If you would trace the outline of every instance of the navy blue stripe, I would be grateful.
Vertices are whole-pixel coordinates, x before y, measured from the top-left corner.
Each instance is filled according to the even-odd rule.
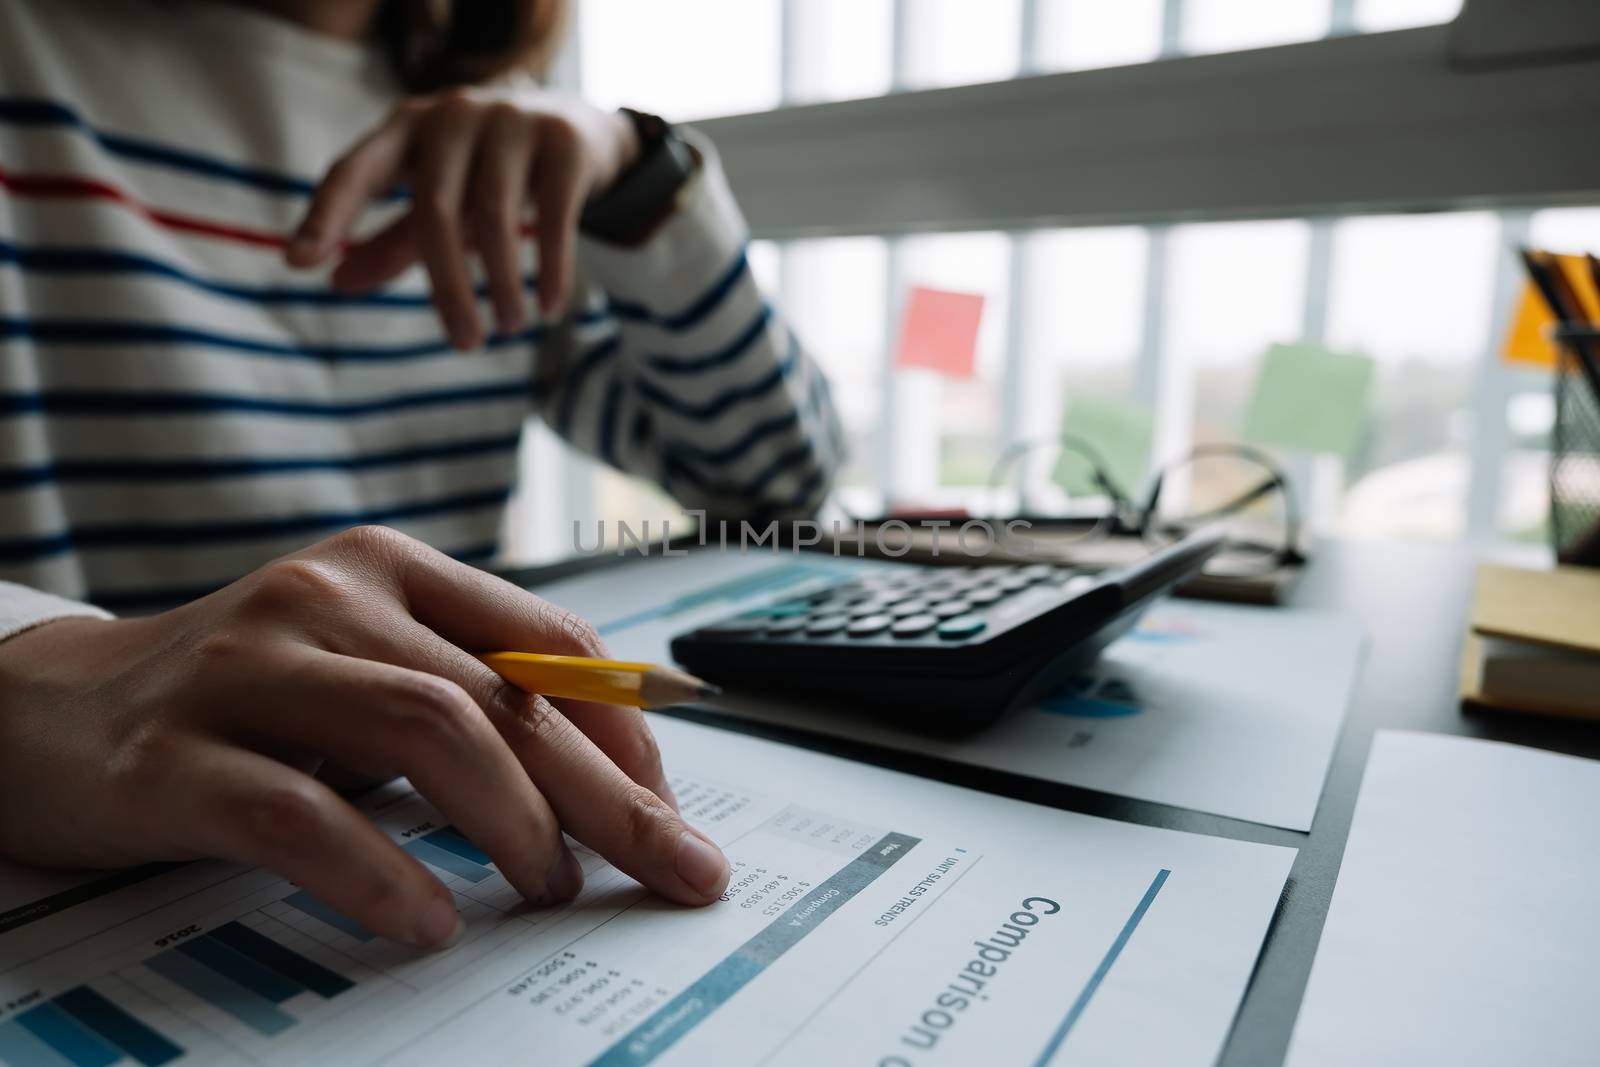
[[[758,496],[765,492],[772,482],[785,473],[802,466],[817,469],[815,449],[811,442],[806,442],[778,456],[744,488],[745,492]]]
[[[0,467],[0,490],[54,483],[117,481],[174,481],[269,475],[322,470],[357,471],[417,463],[442,461],[516,451],[521,432],[426,446],[417,446],[358,455],[223,459],[219,460],[82,459],[23,467]]]
[[[719,465],[733,462],[741,458],[764,439],[798,427],[800,419],[799,409],[793,409],[785,414],[757,424],[743,435],[727,445],[716,448],[703,448],[688,442],[673,442],[671,446],[675,453],[683,459],[704,465]]]
[[[727,346],[707,354],[695,356],[669,355],[650,355],[645,357],[649,366],[660,374],[696,374],[721,367],[733,362],[743,355],[765,334],[773,316],[771,307],[764,304],[752,323]]]
[[[709,489],[720,495],[732,498],[759,499],[778,477],[797,468],[816,468],[814,447],[808,441],[777,456],[754,477],[743,483],[716,481],[682,461],[682,457],[675,452],[670,453],[669,467],[674,474],[702,489]]]
[[[556,426],[559,433],[565,437],[570,437],[576,406],[583,386],[589,374],[602,363],[614,357],[620,349],[620,338],[612,336],[584,354],[568,375],[562,386],[564,390],[558,412]]]
[[[0,339],[24,338],[43,343],[71,343],[91,345],[120,345],[144,343],[207,347],[277,357],[351,362],[419,359],[456,353],[445,339],[402,345],[306,345],[227,335],[182,326],[117,320],[21,319],[0,317]],[[541,332],[536,326],[513,334],[496,334],[485,342],[485,348],[494,349],[536,343]]]
[[[0,97],[0,122],[21,126],[53,126],[70,128],[86,135],[112,155],[276,193],[307,196],[315,189],[317,182],[303,177],[223,160],[151,141],[122,135],[95,127],[76,111],[58,102],[39,98]],[[398,199],[408,194],[402,188],[383,193],[383,199]]]
[[[28,272],[58,274],[128,273],[146,274],[171,279],[210,294],[237,300],[268,305],[299,304],[432,310],[432,302],[429,294],[397,292],[345,293],[324,287],[308,286],[250,286],[200,277],[179,267],[154,258],[116,250],[83,247],[43,246],[24,247],[0,241],[0,263],[14,263]],[[531,291],[537,286],[536,276],[529,274],[524,278],[524,287]],[[487,298],[487,286],[478,286],[478,297]]]
[[[134,523],[81,526],[43,537],[0,539],[0,562],[23,562],[57,556],[75,550],[95,548],[148,547],[164,548],[233,543],[276,538],[303,533],[322,533],[357,525],[386,523],[503,506],[511,491],[509,486],[486,491],[479,491],[365,511],[312,513],[271,518],[212,522]]]
[[[163,392],[146,393],[98,390],[49,390],[37,393],[0,393],[0,415],[46,414],[65,416],[156,416],[235,413],[338,419],[371,416],[418,408],[528,398],[532,392],[528,379],[520,377],[508,381],[449,389],[396,394],[372,400],[323,402],[211,393]]]
[[[609,385],[603,403],[598,431],[600,454],[603,461],[614,468],[619,467],[615,438],[616,438],[618,418],[623,389],[621,381],[613,379]]]
[[[791,335],[789,352],[785,360],[763,377],[746,385],[732,387],[703,402],[688,401],[666,391],[651,381],[641,381],[638,386],[641,396],[662,409],[684,417],[705,421],[714,420],[736,404],[756,399],[778,387],[795,369],[801,361],[798,344]]]
[[[725,499],[740,501],[759,506],[758,511],[782,511],[796,509],[809,502],[812,495],[825,479],[827,471],[820,467],[814,467],[790,496],[776,500],[762,500],[761,495],[775,478],[787,468],[781,464],[795,462],[796,458],[809,458],[809,453],[796,449],[782,457],[757,478],[743,485],[710,482],[701,474],[682,462],[670,452],[665,454],[663,464],[667,477],[688,482],[701,492],[709,492]]]
[[[231,583],[224,582],[182,587],[170,586],[112,591],[91,589],[83,599],[106,610],[116,612],[147,612],[175,607],[214,593]],[[466,546],[455,550],[447,550],[445,554],[465,563],[481,563],[493,558],[500,549],[497,541]]]
[[[708,316],[727,296],[748,271],[746,247],[741,247],[734,260],[701,296],[676,313],[655,311],[641,304],[612,298],[611,309],[618,318],[631,322],[648,324],[676,332],[687,330]]]

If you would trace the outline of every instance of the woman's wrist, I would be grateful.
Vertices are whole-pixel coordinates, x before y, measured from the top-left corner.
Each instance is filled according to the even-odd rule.
[[[603,183],[598,183],[592,195],[601,195],[613,186],[620,177],[628,172],[638,161],[642,153],[643,145],[635,123],[625,111],[615,110],[606,114],[607,120],[616,140],[616,167]]]

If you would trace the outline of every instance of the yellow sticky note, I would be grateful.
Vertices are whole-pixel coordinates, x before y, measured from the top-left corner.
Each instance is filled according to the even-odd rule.
[[[1553,370],[1558,364],[1559,346],[1549,338],[1549,331],[1556,323],[1555,317],[1532,282],[1527,280],[1524,284],[1502,351],[1502,357],[1507,363]],[[1600,312],[1600,297],[1584,257],[1575,255],[1554,256],[1591,317]]]

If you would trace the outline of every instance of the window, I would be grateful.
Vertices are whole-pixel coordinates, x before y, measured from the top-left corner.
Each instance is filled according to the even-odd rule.
[[[1167,399],[1156,410],[1166,432],[1157,450],[1158,457],[1171,458],[1194,443],[1237,439],[1260,357],[1270,344],[1295,341],[1303,335],[1306,264],[1310,231],[1304,221],[1279,221],[1193,224],[1177,227],[1171,232],[1164,371]],[[1192,385],[1193,402],[1185,412],[1182,396],[1184,383]]]
[[[809,0],[789,5],[789,98],[791,103],[809,103],[876,96],[890,91],[893,78],[893,0]]]
[[[872,237],[799,240],[784,247],[784,311],[803,342],[829,376],[846,435],[850,458],[840,483],[850,494],[852,511],[873,512],[882,504],[873,491],[879,482],[879,473],[873,466],[875,457],[887,454],[888,444],[882,440],[885,395],[883,370],[888,334],[888,254],[886,241]]]
[[[1314,40],[1327,34],[1330,24],[1331,6],[1323,0],[1187,0],[1181,24],[1183,50],[1192,54],[1231,51]]]
[[[858,104],[795,118],[838,138],[807,141],[783,165],[815,166],[813,153],[841,151],[872,180],[830,200],[778,180],[787,171],[769,161],[737,171],[739,137],[772,139],[788,106],[886,96],[943,113],[993,107],[996,124],[1012,121],[1005,93],[972,84],[1121,66],[1092,84],[1167,93],[1171,104],[1163,164],[1182,163],[1187,83],[1147,63],[1164,56],[1206,53],[1223,86],[1230,72],[1268,69],[1252,56],[1219,68],[1227,53],[1353,34],[1412,31],[1419,46],[1439,47],[1463,0],[878,0],[582,0],[576,83],[597,103],[632,103],[682,119],[709,120],[762,240],[750,252],[756,272],[832,379],[852,453],[839,494],[851,511],[875,512],[888,497],[909,505],[974,505],[1001,449],[1014,440],[1056,435],[1071,396],[1094,396],[1145,406],[1154,416],[1156,462],[1203,441],[1237,440],[1261,356],[1271,343],[1309,340],[1376,361],[1372,411],[1358,448],[1342,461],[1286,456],[1321,526],[1348,534],[1540,538],[1552,407],[1548,374],[1499,363],[1500,332],[1520,284],[1507,248],[1519,239],[1568,250],[1600,249],[1600,208],[1527,211],[1512,193],[1494,210],[1460,211],[1450,193],[1434,204],[1399,181],[1388,195],[1381,174],[1324,199],[1337,218],[1228,221],[1206,198],[1218,160],[1207,156],[1142,217],[1119,208],[1062,229],[1012,161],[1026,209],[983,211],[1009,192],[1003,184],[976,195],[962,182],[983,169],[978,155],[932,175],[922,158],[888,159],[854,149],[905,132],[900,115],[934,113],[863,103],[861,125],[826,126]],[[986,302],[974,377],[958,380],[891,366],[900,306],[915,284],[982,294]],[[559,463],[568,509],[671,510],[658,496],[631,497],[583,461]],[[1299,129],[1240,151],[1249,182],[1313,144]],[[873,184],[897,166],[895,196],[914,201],[926,222],[897,219],[880,234],[860,204],[896,210]],[[1485,74],[1437,99],[1466,98],[1498,75]],[[1582,64],[1551,68],[1549,79],[1589,77]],[[1543,99],[1581,98],[1580,89],[1552,84]],[[1146,184],[1136,164],[1121,163],[1129,187]],[[1457,116],[1455,130],[1467,129],[1486,108]],[[1114,106],[1098,117],[1125,130]],[[1406,52],[1375,43],[1368,57]],[[994,126],[962,126],[978,141]],[[808,199],[787,216],[775,206]],[[543,440],[543,477],[554,461]],[[770,111],[744,120],[711,116]]]
[[[1376,32],[1439,24],[1451,21],[1461,10],[1462,0],[1354,0],[1354,24],[1362,32]]]
[[[912,88],[929,88],[1004,80],[1015,76],[1019,70],[1022,18],[1022,0],[986,0],[980,5],[967,0],[920,0],[905,5],[905,83]]]
[[[1455,537],[1465,532],[1468,472],[1469,400],[1481,362],[1489,354],[1494,313],[1494,281],[1501,226],[1495,216],[1485,213],[1347,219],[1336,226],[1327,334],[1331,347],[1374,357],[1377,373],[1370,429],[1344,478],[1350,484],[1342,520],[1347,533]]]
[[[1144,309],[1149,240],[1145,230],[1137,227],[1039,231],[1024,238],[1021,346],[1023,381],[1021,415],[1025,438],[1047,440],[1060,432],[1068,396],[1077,393],[1129,401],[1134,399],[1136,365],[1144,336]]]
[[[601,107],[635,106],[681,121],[715,115],[765,110],[777,106],[782,96],[781,69],[780,4],[775,0],[583,0],[578,6],[578,61],[583,95]]]
[[[1112,5],[1099,0],[1037,0],[1037,22],[1034,41],[1034,60],[1038,71],[1071,71],[1146,62],[1157,58],[1161,51],[1163,0],[1122,0]]]

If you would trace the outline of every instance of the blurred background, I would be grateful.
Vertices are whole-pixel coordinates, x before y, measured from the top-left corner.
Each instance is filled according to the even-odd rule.
[[[771,295],[831,377],[853,451],[838,498],[857,515],[895,506],[982,508],[989,469],[1008,442],[1055,435],[1075,417],[1135,428],[1126,461],[1149,470],[1200,442],[1249,439],[1247,413],[1272,346],[1301,344],[1366,361],[1371,376],[1351,417],[1350,446],[1331,452],[1263,438],[1293,473],[1314,530],[1353,537],[1537,541],[1545,537],[1547,446],[1554,414],[1548,371],[1501,358],[1522,285],[1510,250],[1524,242],[1559,251],[1600,250],[1600,207],[1429,203],[1426,191],[1405,193],[1405,212],[1319,212],[1311,217],[1244,217],[1232,206],[1209,219],[1204,204],[1101,223],[1060,209],[1066,223],[972,225],[984,211],[981,195],[942,214],[936,202],[876,233],[843,203],[832,226],[825,207],[798,221],[773,208],[752,210],[751,259]],[[1421,43],[1460,13],[1461,0],[807,0],[579,0],[579,17],[555,78],[604,106],[631,105],[702,127],[722,145],[737,192],[748,206],[766,203],[753,130],[788,131],[815,114],[860,138],[903,129],[908,111],[834,102],[925,96],[955,112],[1003,99],[1001,83],[1121,66],[1115,92],[1136,97],[1146,71],[1190,57],[1231,55],[1193,68],[1209,82],[1228,79],[1233,53],[1258,67],[1280,50],[1295,65],[1314,64],[1335,39],[1378,34]],[[573,518],[665,519],[678,513],[663,496],[567,451],[538,427],[524,441],[524,482],[541,490],[517,495],[505,543],[515,561],[539,561],[571,551]],[[970,374],[908,369],[897,353],[907,321],[907,294],[918,288],[983,297]]]

